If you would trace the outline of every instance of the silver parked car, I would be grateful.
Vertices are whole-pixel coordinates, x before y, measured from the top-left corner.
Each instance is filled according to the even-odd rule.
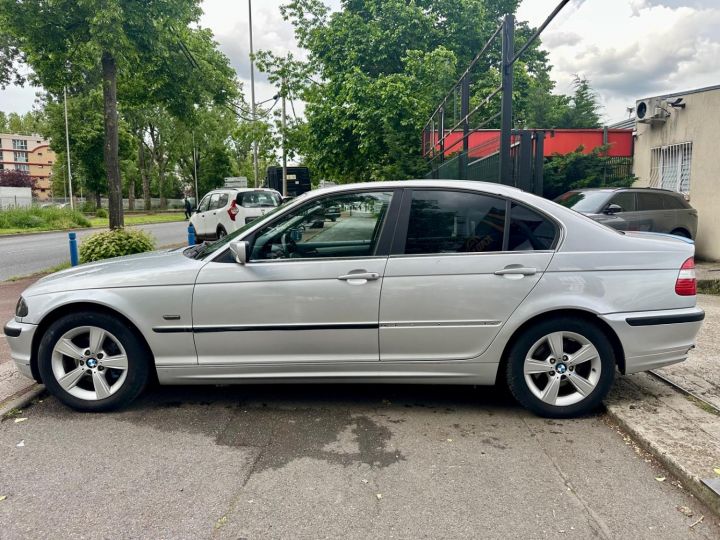
[[[645,231],[672,234],[692,239],[696,238],[698,219],[697,211],[690,205],[683,194],[670,190],[647,188],[597,188],[570,191],[554,199],[560,204],[582,213],[603,224],[619,230],[630,231]]]
[[[692,347],[704,314],[696,305],[692,242],[649,233],[620,233],[564,207],[513,188],[477,182],[443,181],[409,181],[350,185],[309,192],[214,243],[177,250],[130,256],[81,266],[44,277],[25,291],[18,302],[16,316],[5,327],[13,358],[23,373],[44,383],[53,395],[76,410],[101,411],[126,405],[139,395],[154,371],[161,384],[284,382],[368,382],[491,385],[505,380],[519,402],[539,415],[566,417],[585,413],[598,405],[611,387],[616,371],[632,373],[683,361]],[[335,222],[323,219],[337,213]]]

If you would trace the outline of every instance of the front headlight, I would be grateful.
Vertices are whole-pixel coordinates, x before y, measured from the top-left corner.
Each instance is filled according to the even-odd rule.
[[[16,316],[21,318],[27,316],[29,311],[26,303],[23,297],[20,297],[17,303],[15,313]]]

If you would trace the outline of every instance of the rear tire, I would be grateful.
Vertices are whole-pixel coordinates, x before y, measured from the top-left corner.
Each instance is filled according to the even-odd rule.
[[[537,415],[550,418],[569,418],[587,414],[595,410],[606,396],[614,381],[616,361],[613,348],[604,332],[591,322],[579,318],[559,317],[540,322],[526,329],[512,347],[507,362],[506,379],[511,392],[519,403]]]
[[[43,336],[39,346],[38,365],[43,382],[50,393],[72,409],[87,412],[103,412],[126,406],[139,396],[149,380],[150,360],[147,350],[127,324],[107,314],[92,312],[68,314],[52,323]]]
[[[679,236],[689,239],[693,239],[692,238],[689,232],[684,229],[679,228],[674,230],[669,234]]]

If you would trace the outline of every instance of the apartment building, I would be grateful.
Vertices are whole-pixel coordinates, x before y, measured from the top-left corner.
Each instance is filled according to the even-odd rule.
[[[17,170],[27,172],[36,182],[34,193],[35,198],[40,201],[45,200],[51,197],[51,179],[53,164],[56,160],[56,156],[49,146],[49,142],[38,135],[27,135],[0,133],[0,169]]]

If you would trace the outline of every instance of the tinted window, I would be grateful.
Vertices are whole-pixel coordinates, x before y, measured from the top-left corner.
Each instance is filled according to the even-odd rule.
[[[392,192],[370,192],[366,193],[342,194],[311,201],[284,215],[277,221],[260,230],[255,237],[251,259],[321,258],[334,257],[365,257],[374,255],[382,227],[392,196]]]
[[[504,200],[488,196],[463,192],[427,190],[429,191],[414,191],[411,205],[405,249],[406,254],[489,252],[502,250],[504,230],[506,204]]]
[[[642,211],[655,210],[663,210],[663,196],[657,193],[637,193],[638,206],[638,210]]]
[[[511,214],[508,251],[550,250],[554,247],[557,230],[554,224],[542,215],[526,207],[512,203]]]
[[[665,210],[666,209],[684,209],[686,208],[682,201],[679,197],[671,195],[663,195],[662,197]]]
[[[633,192],[621,192],[612,197],[609,204],[615,204],[621,207],[623,212],[630,212],[636,210],[635,193]]]
[[[609,196],[609,193],[605,191],[571,191],[557,197],[555,202],[581,213],[600,213],[605,206]]]

